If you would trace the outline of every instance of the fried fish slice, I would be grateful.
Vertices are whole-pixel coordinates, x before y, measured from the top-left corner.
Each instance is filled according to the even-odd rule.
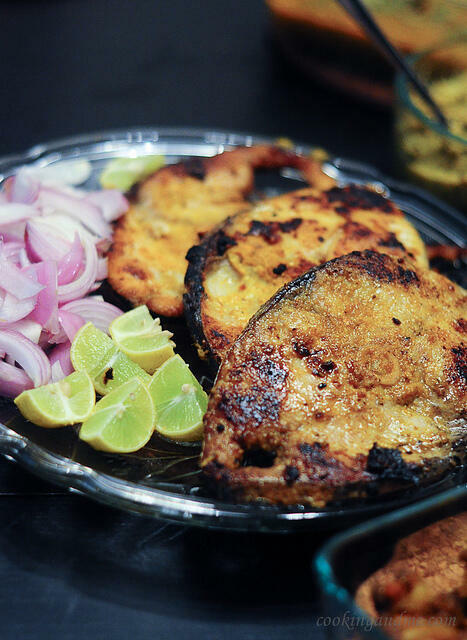
[[[108,278],[113,288],[120,294],[135,304],[146,304],[152,311],[165,316],[180,316],[183,310],[184,277],[187,265],[185,257],[189,248],[198,243],[202,235],[228,216],[251,206],[246,199],[253,187],[254,169],[265,168],[293,167],[300,170],[307,181],[318,186],[330,186],[335,182],[323,173],[319,164],[312,158],[299,155],[286,149],[269,145],[260,145],[251,147],[240,147],[210,158],[196,158],[162,168],[141,184],[129,209],[117,224],[108,261]]]
[[[467,292],[444,277],[428,269],[414,268],[411,262],[375,252],[354,252],[317,267],[283,287],[251,320],[225,356],[210,397],[204,425],[205,438],[201,464],[205,474],[220,494],[249,501],[262,498],[273,503],[321,505],[348,496],[364,496],[432,479],[464,456],[467,439]]]
[[[201,354],[218,363],[257,309],[282,286],[313,267],[351,251],[371,249],[400,257],[408,256],[418,265],[424,267],[428,264],[424,244],[416,230],[393,203],[373,191],[354,186],[343,188],[334,187],[323,192],[307,188],[263,201],[251,210],[240,213],[227,220],[198,246],[191,249],[188,255],[189,265],[185,280],[187,291],[185,298],[186,318]]]

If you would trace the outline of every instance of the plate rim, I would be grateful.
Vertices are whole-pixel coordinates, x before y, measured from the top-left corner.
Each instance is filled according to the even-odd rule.
[[[303,507],[279,507],[274,505],[236,504],[197,496],[164,491],[115,477],[55,453],[33,442],[27,437],[0,423],[0,454],[15,461],[36,475],[113,507],[181,524],[228,530],[285,533],[295,530],[309,529],[312,522],[318,524],[331,520],[364,515],[365,519],[400,506],[400,496],[386,501],[331,510],[322,510]],[[227,147],[243,144],[271,143],[278,140],[271,137],[242,132],[185,127],[161,127],[142,126],[99,131],[60,138],[32,146],[25,151],[0,157],[0,173],[7,165],[14,170],[18,164],[36,161],[58,149],[78,144],[90,144],[102,141],[120,140],[125,137],[148,135],[163,137],[209,138],[214,136],[224,139],[215,141]],[[466,223],[463,214],[419,188],[389,177],[371,165],[338,157],[332,157],[325,161],[325,171],[353,183],[369,182],[383,188],[390,197],[393,190],[406,195],[436,216],[443,215],[461,228]],[[438,493],[446,488],[442,480],[429,486],[428,495]],[[311,144],[294,143],[294,149],[308,153],[314,148]],[[466,244],[467,233],[459,238],[451,238],[455,244]],[[422,500],[425,496],[417,492],[414,501]],[[413,501],[406,498],[404,505]]]
[[[316,532],[328,527],[328,520],[342,524],[342,520],[349,519],[353,522],[368,519],[418,502],[428,497],[435,496],[454,486],[462,485],[463,479],[443,478],[416,492],[412,498],[405,496],[403,502],[398,494],[386,500],[383,495],[378,502],[329,510],[313,509],[298,505],[283,507],[272,505],[227,503],[219,500],[161,490],[115,477],[46,449],[6,426],[0,422],[0,456],[15,462],[35,475],[71,491],[85,495],[97,502],[131,513],[149,516],[176,524],[231,531],[267,533],[290,533],[309,530],[309,523],[317,523]],[[291,522],[296,526],[291,531]]]

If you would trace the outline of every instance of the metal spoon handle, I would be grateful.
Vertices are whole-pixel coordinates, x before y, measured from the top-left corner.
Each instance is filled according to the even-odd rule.
[[[412,68],[395,48],[384,34],[369,11],[360,0],[337,0],[346,11],[355,18],[367,34],[383,52],[396,69],[405,74],[406,76],[441,124],[446,127],[448,126],[447,120],[438,106],[434,101],[426,87]]]

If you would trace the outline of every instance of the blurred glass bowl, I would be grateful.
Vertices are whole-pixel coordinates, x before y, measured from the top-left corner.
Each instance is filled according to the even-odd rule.
[[[467,212],[467,32],[454,40],[412,58],[414,67],[427,84],[435,100],[440,106],[448,121],[448,128],[442,126],[435,120],[426,106],[413,91],[404,76],[396,75],[396,111],[395,126],[396,148],[402,170],[409,179],[434,193],[462,210]]]
[[[322,598],[322,614],[316,622],[327,633],[326,637],[335,640],[387,640],[395,635],[385,632],[397,628],[397,623],[401,621],[399,616],[389,617],[383,616],[373,617],[358,606],[356,598],[359,588],[369,577],[388,564],[401,541],[407,537],[447,518],[462,515],[465,519],[467,499],[467,485],[463,485],[429,499],[366,522],[335,536],[323,547],[315,558],[313,567]],[[452,635],[442,635],[442,628],[435,637],[436,629],[433,625],[433,635],[409,635],[415,639],[431,640],[452,637]],[[409,632],[417,631],[416,625],[408,626]]]
[[[393,72],[391,67],[354,21],[336,1],[328,0],[265,0],[271,12],[275,39],[286,57],[308,75],[324,81],[344,91],[359,95],[378,103],[390,105],[393,99],[392,87]],[[364,0],[366,4],[396,47],[408,54],[424,50],[448,37],[462,26],[467,24],[467,0]]]

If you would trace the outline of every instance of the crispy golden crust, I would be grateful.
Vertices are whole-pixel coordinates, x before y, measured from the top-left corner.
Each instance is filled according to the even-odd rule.
[[[219,362],[252,315],[282,286],[313,267],[351,251],[371,249],[400,257],[407,256],[417,265],[424,267],[428,265],[425,247],[418,233],[395,205],[374,191],[354,186],[343,188],[334,187],[324,193],[310,187],[263,201],[251,210],[242,212],[227,220],[197,247],[191,249],[187,257],[190,264],[186,276],[187,293],[185,300],[187,321],[202,352]]]
[[[466,291],[437,273],[420,268],[415,270],[411,262],[370,251],[350,253],[311,270],[284,287],[252,318],[223,361],[209,401],[205,422],[205,437],[201,465],[218,491],[247,500],[262,498],[278,504],[306,503],[318,506],[345,495],[361,496],[432,477],[451,465],[465,449],[467,410],[467,349],[464,330],[467,308]]]
[[[211,158],[196,158],[162,168],[140,185],[130,209],[117,223],[108,262],[109,280],[115,290],[135,304],[147,304],[152,311],[165,316],[179,316],[183,310],[183,282],[187,264],[185,258],[188,249],[199,242],[201,236],[228,216],[251,206],[245,198],[253,188],[254,169],[287,166],[299,169],[310,184],[329,186],[334,182],[324,174],[315,160],[278,147],[267,145],[259,145],[254,147],[242,147]]]
[[[467,633],[467,611],[463,605],[467,594],[467,511],[454,516],[444,518],[401,539],[396,544],[390,561],[367,578],[358,588],[355,595],[356,604],[374,619],[397,620],[397,624],[386,626],[386,633],[397,640],[465,640]]]

